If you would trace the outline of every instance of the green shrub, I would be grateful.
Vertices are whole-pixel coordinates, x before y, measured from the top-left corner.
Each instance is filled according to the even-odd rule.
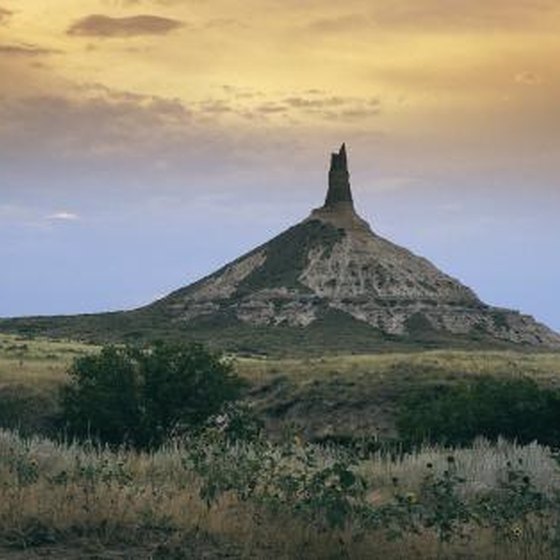
[[[243,382],[234,374],[232,364],[211,353],[200,345],[182,345],[159,344],[147,350],[107,346],[98,354],[77,358],[70,369],[71,383],[63,388],[61,395],[61,406],[63,421],[70,435],[82,438],[91,438],[110,444],[126,444],[142,448],[157,447],[172,435],[201,426],[209,417],[218,413],[225,404],[238,398]]]
[[[560,444],[560,394],[550,389],[540,388],[532,379],[524,378],[503,380],[489,377],[481,377],[458,385],[424,388],[402,400],[397,420],[400,437],[409,442],[429,441],[457,445],[467,444],[479,435],[493,440],[500,437],[525,443],[536,440],[543,444],[556,445]]]
[[[39,433],[48,436],[55,436],[58,410],[56,394],[51,391],[37,389],[20,384],[0,386],[0,428],[16,430],[23,436],[28,436]]]

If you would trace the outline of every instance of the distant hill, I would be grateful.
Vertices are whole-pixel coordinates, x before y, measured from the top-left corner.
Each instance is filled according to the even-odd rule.
[[[315,354],[329,352],[368,352],[389,349],[451,347],[495,347],[560,348],[560,336],[531,317],[511,310],[492,307],[482,302],[472,290],[439,270],[427,260],[375,234],[355,210],[350,186],[346,150],[343,144],[339,152],[332,154],[326,203],[312,212],[306,219],[212,274],[149,305],[132,311],[87,315],[6,319],[0,322],[0,331],[86,339],[96,341],[139,341],[151,339],[199,340],[229,351],[252,353]]]

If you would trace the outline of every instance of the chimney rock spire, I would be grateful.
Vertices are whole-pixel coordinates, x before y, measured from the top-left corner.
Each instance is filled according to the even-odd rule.
[[[340,203],[344,203],[345,206],[349,205],[353,210],[353,201],[351,192],[347,162],[346,147],[344,142],[338,153],[332,153],[329,174],[329,185],[324,207],[330,207],[339,206]]]

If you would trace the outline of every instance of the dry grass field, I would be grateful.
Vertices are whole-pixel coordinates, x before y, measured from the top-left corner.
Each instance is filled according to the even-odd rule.
[[[480,526],[472,519],[456,524],[449,540],[438,537],[437,524],[418,533],[406,524],[414,521],[423,499],[422,480],[431,475],[438,485],[449,466],[449,450],[432,447],[392,460],[380,453],[359,461],[354,468],[367,484],[367,491],[351,499],[351,503],[381,511],[384,506],[391,515],[386,526],[366,527],[357,507],[347,512],[342,524],[327,530],[320,521],[325,503],[279,501],[275,506],[265,500],[265,481],[247,497],[241,491],[245,482],[232,483],[207,504],[200,492],[210,479],[219,486],[224,474],[243,471],[258,450],[249,445],[227,449],[228,457],[209,460],[210,471],[203,476],[194,468],[188,447],[179,445],[148,453],[88,449],[74,445],[61,445],[42,439],[23,440],[10,432],[0,432],[0,557],[8,559],[35,558],[42,554],[58,558],[153,558],[188,559],[199,558],[358,559],[459,558],[498,559],[556,558],[557,550],[543,535],[557,527],[549,512],[524,514],[523,490],[512,495],[520,502],[507,504],[516,515],[503,517],[498,507],[488,517],[487,526]],[[531,476],[531,490],[552,498],[560,488],[560,473],[548,449],[534,444],[522,447],[502,442],[495,446],[480,442],[473,447],[452,452],[460,502],[445,502],[448,516],[458,515],[464,503],[497,489],[513,465],[521,466]],[[301,470],[302,458],[313,459],[309,473],[323,472],[338,461],[336,452],[327,448],[286,446],[281,457],[270,448],[264,453],[274,457],[279,469]],[[221,450],[207,446],[208,457]],[[310,512],[300,508],[311,504]]]
[[[501,441],[492,445],[482,440],[467,448],[451,450],[429,445],[410,453],[377,452],[349,458],[339,447],[309,443],[336,435],[394,437],[393,413],[396,399],[414,388],[456,382],[469,376],[532,377],[544,386],[560,386],[560,354],[529,354],[509,352],[430,351],[426,352],[337,356],[313,359],[234,358],[237,371],[252,384],[246,398],[265,419],[275,442],[223,446],[219,441],[178,442],[152,453],[58,443],[44,437],[23,437],[10,430],[0,431],[0,558],[10,560],[44,557],[66,560],[82,558],[195,559],[201,558],[356,559],[553,559],[560,555],[560,470],[550,449],[536,444],[521,446]],[[66,371],[74,358],[100,349],[94,345],[0,335],[0,419],[11,418],[9,407],[23,395],[25,406],[14,410],[33,419],[56,406],[56,391],[67,379]],[[343,512],[342,523],[328,524],[331,512]],[[292,439],[281,439],[287,425]]]
[[[2,334],[0,338],[0,385],[15,384],[23,384],[47,389],[51,389],[65,379],[66,371],[73,359],[88,352],[95,351],[95,346],[69,341],[55,341],[44,339],[31,339]]]

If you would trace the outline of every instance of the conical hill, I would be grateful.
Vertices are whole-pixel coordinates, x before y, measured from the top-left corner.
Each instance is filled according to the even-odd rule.
[[[72,317],[24,319],[0,322],[0,329],[6,330],[8,324],[50,334],[80,334],[88,338],[108,337],[116,339],[161,338],[181,338],[202,340],[234,351],[290,353],[336,351],[369,351],[400,347],[494,347],[515,345],[560,348],[560,336],[530,317],[514,311],[488,306],[469,288],[442,272],[427,260],[377,235],[355,211],[350,186],[345,145],[337,153],[332,154],[328,190],[324,205],[314,211],[304,220],[207,277],[143,308],[130,312]]]
[[[355,213],[350,186],[345,145],[338,153],[332,155],[326,204],[312,212],[308,218],[204,279],[174,293],[153,305],[154,309],[161,308],[178,323],[190,324],[211,319],[219,323],[220,316],[256,329],[278,326],[304,329],[314,325],[317,330],[330,312],[336,312],[373,329],[372,341],[386,340],[428,342],[459,340],[508,342],[531,345],[555,345],[560,343],[558,335],[528,317],[512,311],[490,307],[481,302],[472,290],[442,272],[427,260],[375,234],[364,220]]]

